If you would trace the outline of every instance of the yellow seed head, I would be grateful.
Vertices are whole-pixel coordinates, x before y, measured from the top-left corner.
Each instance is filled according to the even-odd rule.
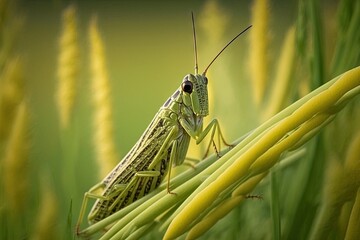
[[[281,110],[285,105],[286,107],[286,102],[289,90],[288,91],[289,87],[293,70],[293,64],[295,57],[295,28],[291,27],[288,31],[286,35],[279,61],[278,62],[277,70],[272,93],[270,97],[269,105],[265,113],[264,118],[266,119],[272,116]]]
[[[57,234],[54,230],[58,221],[58,205],[57,198],[52,191],[53,188],[50,187],[46,178],[42,180],[43,185],[42,187],[40,207],[36,222],[35,230],[32,237],[32,240],[58,239]]]
[[[202,220],[191,229],[188,234],[186,239],[195,239],[200,236],[207,231],[216,223],[224,217],[243,201],[248,193],[252,191],[257,185],[267,174],[267,172],[260,174],[251,178],[246,181],[241,185],[233,192],[231,197],[225,200],[215,208]],[[177,226],[172,226],[175,227]]]
[[[356,194],[357,190],[360,186],[360,163],[359,159],[360,149],[360,133],[359,130],[351,142],[348,148],[345,163],[343,164],[338,161],[332,161],[327,171],[327,182],[325,190],[326,198],[327,201],[331,202],[331,205],[341,205],[347,201],[353,200]]]
[[[60,40],[60,50],[58,62],[58,85],[57,89],[56,100],[60,117],[60,122],[62,127],[65,128],[68,126],[73,108],[76,92],[76,79],[78,75],[79,67],[79,53],[77,35],[76,12],[75,7],[71,5],[64,11],[63,16],[63,27],[62,34]]]
[[[327,167],[323,201],[324,208],[321,212],[317,225],[313,234],[312,239],[324,239],[328,234],[327,229],[331,229],[334,225],[334,222],[338,222],[342,226],[347,226],[346,235],[346,239],[357,239],[353,236],[358,236],[359,232],[359,201],[360,177],[360,164],[359,160],[360,148],[360,133],[358,130],[348,147],[345,162],[342,162],[334,157]],[[341,214],[339,218],[339,213],[346,208],[348,203],[354,204],[351,214]]]
[[[229,21],[229,17],[225,14],[224,15],[224,11],[216,0],[209,0],[211,1],[207,1],[205,6],[200,17],[200,25],[208,35],[208,39],[211,41],[216,42],[214,43],[219,42],[222,38],[225,32],[226,26],[227,25]]]
[[[94,114],[94,142],[97,154],[97,159],[100,169],[100,177],[106,176],[109,172],[115,166],[117,157],[114,141],[113,132],[112,111],[110,99],[110,85],[106,69],[105,56],[104,54],[103,43],[98,30],[96,19],[94,17],[90,24],[89,34],[90,40],[90,47],[92,82],[92,95],[95,113]]]
[[[29,186],[28,175],[28,168],[29,170],[28,161],[29,140],[28,131],[28,115],[26,103],[22,102],[17,109],[14,123],[10,133],[9,141],[5,150],[3,165],[3,172],[4,194],[6,205],[11,213],[15,216],[18,216],[25,208],[27,201],[27,190]]]
[[[355,135],[354,133],[354,136],[348,148],[347,153],[345,164],[344,168],[347,173],[348,184],[348,188],[351,185],[353,189],[352,194],[356,194],[356,189],[360,187],[360,132],[358,129]]]
[[[6,140],[10,131],[16,112],[17,106],[20,104],[24,97],[24,86],[21,60],[17,57],[10,60],[6,65],[1,76],[0,81],[0,142]]]
[[[357,239],[360,235],[360,227],[359,229],[360,223],[360,188],[359,188],[356,194],[355,200],[352,208],[350,217],[348,223],[346,233],[345,240]]]
[[[255,104],[260,105],[263,99],[265,92],[268,73],[268,55],[269,35],[268,37],[269,27],[268,25],[269,21],[269,4],[267,0],[255,0],[252,9],[252,19],[251,21],[254,26],[250,32],[250,68],[252,80],[254,95]]]
[[[244,196],[235,196],[225,200],[217,207],[213,210],[201,221],[192,228],[189,232],[186,237],[186,239],[195,239],[199,237],[207,231],[215,224],[225,216],[232,210],[242,202],[245,198]]]

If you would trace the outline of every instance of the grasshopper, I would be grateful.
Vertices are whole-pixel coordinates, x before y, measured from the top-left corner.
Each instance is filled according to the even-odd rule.
[[[89,197],[97,199],[92,208],[88,216],[88,220],[90,224],[96,223],[123,208],[157,188],[167,174],[167,189],[168,193],[172,193],[170,189],[170,177],[172,167],[180,165],[184,162],[191,138],[195,139],[197,145],[210,133],[210,140],[205,155],[206,156],[212,143],[218,155],[214,139],[215,132],[224,144],[228,146],[221,132],[218,120],[214,119],[203,129],[203,118],[209,115],[207,81],[206,73],[210,66],[216,59],[234,40],[251,27],[251,25],[234,37],[215,57],[205,69],[202,74],[198,74],[197,53],[194,17],[192,13],[192,21],[194,42],[195,60],[195,74],[187,74],[183,79],[179,87],[167,100],[159,110],[140,138],[132,148],[112,171],[99,183],[92,187],[89,191],[85,193],[77,224],[77,234],[79,234],[79,228],[83,218]],[[98,189],[102,189],[101,195],[94,194]]]

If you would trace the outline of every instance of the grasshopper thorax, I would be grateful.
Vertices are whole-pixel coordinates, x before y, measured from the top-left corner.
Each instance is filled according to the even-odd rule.
[[[183,103],[187,106],[191,108],[195,115],[200,116],[206,116],[209,114],[208,105],[208,95],[207,86],[208,80],[206,76],[197,74],[196,75],[188,74],[184,78],[180,88],[182,93]]]

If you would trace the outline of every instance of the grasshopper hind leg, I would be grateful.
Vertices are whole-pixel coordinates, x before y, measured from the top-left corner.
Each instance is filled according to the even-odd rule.
[[[92,187],[86,192],[85,192],[82,203],[78,220],[76,226],[76,231],[77,235],[80,235],[80,226],[83,220],[84,215],[86,210],[87,205],[90,198],[97,199],[104,199],[104,197],[95,193],[97,191],[100,189],[104,189],[105,185],[103,182],[100,182]]]
[[[105,201],[110,199],[117,195],[125,189],[126,185],[122,184],[118,184],[114,186],[114,191],[113,191],[107,196],[100,195],[96,193],[99,189],[104,189],[106,185],[104,182],[99,182],[99,183],[90,188],[84,195],[84,196],[78,220],[76,226],[76,231],[77,235],[81,235],[80,228],[81,223],[82,223],[88,202],[89,199],[103,200]],[[88,219],[90,222],[94,219],[96,218],[97,213],[92,211],[89,214]]]
[[[141,188],[142,190],[143,186],[140,186],[142,183],[141,179],[152,177],[158,177],[160,174],[160,172],[155,170],[150,170],[148,171],[140,171],[136,173],[135,174],[135,175],[128,184],[124,186],[122,183],[121,189],[121,193],[118,192],[114,194],[109,195],[110,199],[114,197],[116,197],[115,201],[110,205],[108,211],[113,211],[113,209],[117,208],[121,201],[125,201],[124,200],[127,196],[125,195],[129,194],[134,195],[137,190],[137,189]],[[136,200],[137,198],[135,199],[133,195],[130,199],[134,199],[128,203],[130,203]],[[117,197],[115,196],[118,195]]]

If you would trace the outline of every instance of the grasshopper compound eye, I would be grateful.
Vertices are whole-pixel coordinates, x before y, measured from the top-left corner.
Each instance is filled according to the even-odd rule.
[[[188,81],[184,81],[186,82],[183,82],[181,86],[183,91],[190,94],[190,92],[191,94],[193,90],[193,86],[192,82]]]

